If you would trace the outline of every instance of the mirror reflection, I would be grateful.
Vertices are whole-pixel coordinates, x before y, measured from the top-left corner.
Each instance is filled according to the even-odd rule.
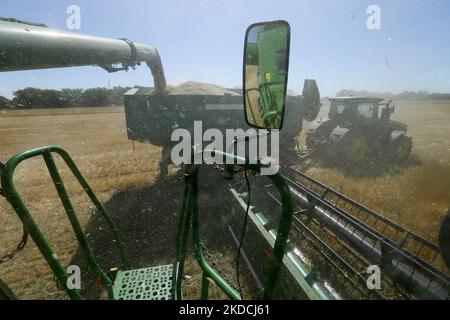
[[[290,28],[288,23],[284,21],[278,21],[251,25],[247,31],[245,46],[244,89],[245,98],[244,102],[247,122],[251,126],[266,129],[281,129],[283,119],[287,86],[289,55]]]

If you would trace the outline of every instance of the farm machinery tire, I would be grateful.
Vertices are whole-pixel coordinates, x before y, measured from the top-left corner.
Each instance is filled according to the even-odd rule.
[[[391,160],[397,163],[401,163],[405,161],[409,158],[412,148],[412,140],[411,138],[406,136],[402,136],[397,139],[393,142],[391,144],[389,148],[389,156]]]
[[[352,136],[345,138],[342,142],[341,155],[342,162],[343,161],[350,165],[357,164],[361,164],[368,158],[370,150],[369,142],[363,137],[359,136]]]

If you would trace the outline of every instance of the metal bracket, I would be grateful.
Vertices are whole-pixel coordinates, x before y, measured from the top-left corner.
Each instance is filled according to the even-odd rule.
[[[318,270],[313,269],[305,278],[305,281],[311,286],[319,279],[320,273]]]
[[[118,40],[122,40],[124,41],[130,46],[131,52],[131,56],[130,63],[135,66],[137,63],[137,50],[134,44],[131,40],[125,38],[121,38]]]
[[[126,42],[129,46],[131,50],[131,57],[128,62],[129,63],[122,62],[122,67],[116,67],[113,65],[100,65],[100,67],[107,71],[109,73],[113,73],[121,71],[128,71],[129,69],[130,68],[135,69],[136,66],[141,64],[140,63],[137,58],[137,49],[133,42],[130,40],[125,38],[121,38],[118,40],[122,40]]]

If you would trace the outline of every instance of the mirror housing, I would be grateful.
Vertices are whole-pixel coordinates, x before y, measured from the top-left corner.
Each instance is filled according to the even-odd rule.
[[[249,126],[261,129],[281,129],[283,123],[287,89],[289,61],[290,39],[290,25],[285,21],[281,20],[279,21],[263,22],[250,25],[246,32],[245,39],[243,81],[243,90],[245,115],[246,121]]]
[[[439,246],[441,253],[442,257],[448,268],[450,271],[450,207],[442,222],[439,233]]]

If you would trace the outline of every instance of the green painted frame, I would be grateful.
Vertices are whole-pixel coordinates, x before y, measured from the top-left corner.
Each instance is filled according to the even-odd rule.
[[[121,239],[114,223],[67,152],[58,146],[47,146],[20,153],[14,156],[5,164],[1,177],[1,185],[5,196],[13,207],[60,283],[65,284],[68,278],[66,271],[54,252],[14,186],[13,178],[16,167],[24,160],[39,156],[43,157],[54,184],[89,266],[105,284],[110,299],[114,299],[113,282],[98,265],[77,218],[53,157],[53,153],[58,154],[64,161],[112,230],[117,247],[122,269],[128,269]],[[199,165],[185,165],[185,185],[176,241],[176,266],[175,299],[182,299],[182,285],[184,266],[190,229],[192,225],[192,242],[195,256],[203,272],[200,299],[208,299],[209,278],[231,299],[240,300],[241,296],[216,270],[209,265],[203,254],[201,243],[199,220],[199,192],[198,185]],[[291,195],[287,185],[279,174],[268,176],[272,181],[281,195],[282,211],[278,231],[273,250],[263,294],[264,299],[272,298],[279,275],[293,218],[293,207]],[[243,158],[217,151],[206,150],[203,152],[213,152],[223,156],[224,158],[231,159],[245,170],[251,170],[257,172],[262,168],[262,164],[251,164]],[[83,299],[78,291],[63,286],[71,299]]]
[[[192,238],[194,254],[203,272],[201,291],[201,299],[208,299],[209,282],[208,278],[212,280],[230,299],[237,300],[241,299],[240,293],[231,287],[224,278],[219,275],[217,271],[209,265],[202,252],[199,222],[199,196],[198,185],[199,165],[186,165],[185,172],[185,189],[183,201],[183,210],[182,217],[188,216],[192,216]],[[287,185],[282,177],[278,173],[273,175],[267,176],[274,184],[281,196],[282,210],[277,234],[267,275],[263,293],[263,299],[267,300],[272,298],[274,293],[281,268],[293,218],[293,204],[291,194]],[[251,164],[244,158],[215,150],[203,150],[204,153],[209,152],[213,155],[218,155],[229,161],[230,159],[245,170],[251,170],[258,173],[263,166],[261,163],[255,164]],[[182,281],[180,276],[179,282]]]
[[[113,284],[111,280],[103,270],[99,267],[81,227],[53,157],[53,154],[58,154],[64,161],[110,228],[113,234],[117,248],[121,265],[121,268],[127,268],[127,264],[121,239],[116,228],[115,224],[102,205],[68,153],[58,146],[46,146],[14,155],[5,165],[1,177],[1,184],[4,195],[16,212],[45,259],[54,273],[60,284],[62,284],[65,290],[71,299],[82,299],[80,293],[75,289],[69,289],[66,285],[68,277],[67,273],[62,264],[54,253],[50,245],[36,222],[31,215],[25,203],[17,191],[14,184],[13,178],[15,170],[20,163],[27,159],[35,157],[42,156],[46,165],[59,196],[81,248],[89,266],[104,283],[106,287],[110,299],[114,298],[112,288]]]
[[[0,279],[0,300],[17,300],[17,297],[13,291],[9,288],[7,284]]]

